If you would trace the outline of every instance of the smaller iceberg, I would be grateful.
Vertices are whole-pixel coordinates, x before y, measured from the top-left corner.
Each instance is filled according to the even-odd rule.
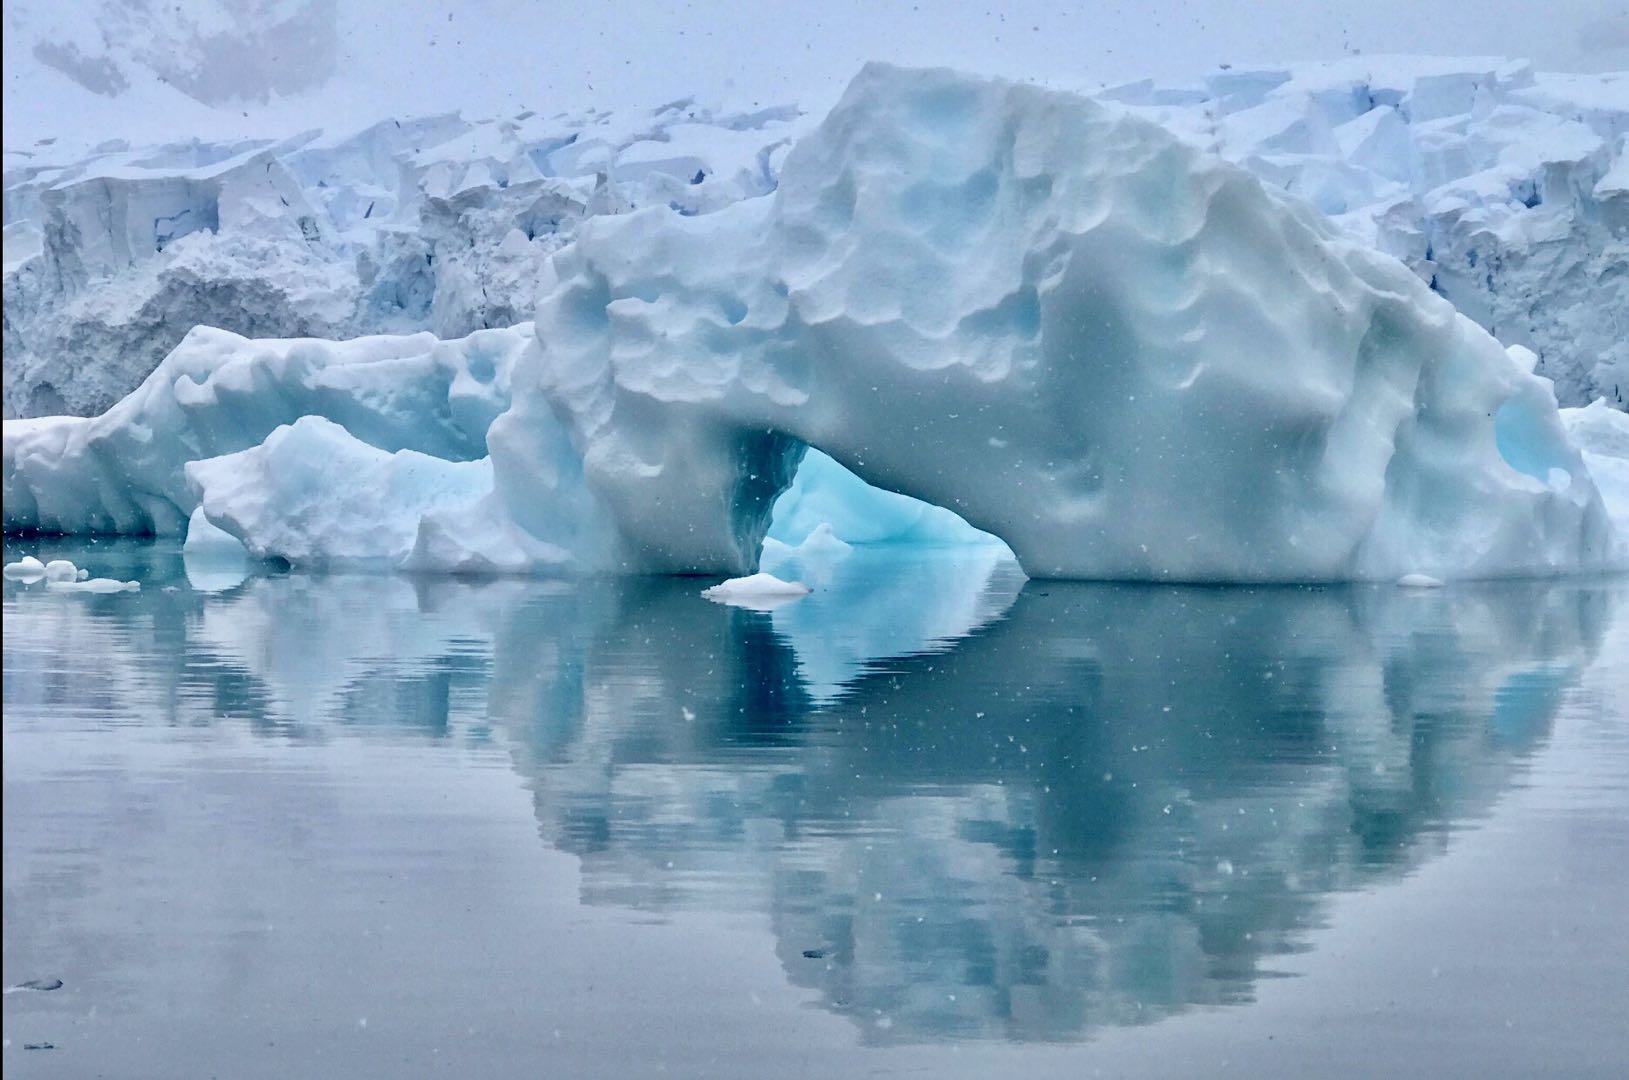
[[[760,573],[728,580],[702,591],[702,596],[716,602],[760,610],[768,610],[802,598],[812,591],[810,587],[800,582],[786,581],[767,573]]]

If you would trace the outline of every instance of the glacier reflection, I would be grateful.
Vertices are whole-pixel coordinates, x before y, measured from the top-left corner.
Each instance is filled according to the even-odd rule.
[[[145,582],[137,597],[32,597],[7,584],[8,612],[29,622],[6,646],[7,701],[96,700],[117,716],[154,714],[179,725],[239,718],[274,737],[321,741],[344,729],[374,737],[501,739],[530,787],[542,838],[581,858],[583,901],[659,913],[706,906],[767,913],[786,974],[877,1042],[947,1038],[1076,1039],[1098,1025],[1146,1023],[1196,1005],[1246,1001],[1280,956],[1305,948],[1331,894],[1404,874],[1492,805],[1547,734],[1561,694],[1592,659],[1610,615],[1608,588],[1577,582],[1516,582],[1418,592],[1385,588],[1209,589],[1025,583],[992,560],[859,554],[834,567],[824,592],[770,615],[709,604],[693,579],[620,580],[596,585],[260,575],[210,595],[189,588],[175,552],[131,544],[103,546],[82,561]],[[40,658],[90,650],[106,659],[95,675],[69,685]]]

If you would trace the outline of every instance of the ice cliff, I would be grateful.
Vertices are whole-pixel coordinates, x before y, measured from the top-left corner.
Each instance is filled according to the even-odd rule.
[[[935,503],[1007,542],[1031,575],[1205,581],[1391,580],[1412,573],[1458,577],[1575,571],[1614,565],[1619,556],[1609,516],[1530,351],[1506,349],[1402,264],[1355,240],[1297,198],[1119,106],[1017,84],[869,66],[823,123],[786,155],[774,193],[694,214],[663,204],[587,216],[542,265],[535,326],[436,343],[429,335],[348,342],[252,342],[216,331],[197,331],[127,400],[97,419],[7,422],[5,456],[7,528],[178,532],[196,508],[255,552],[319,562],[325,550],[425,571],[741,573],[755,568],[776,503],[811,446],[877,487]]]
[[[358,129],[308,132],[283,139],[202,139],[177,145],[77,144],[71,136],[5,148],[4,415],[95,414],[135,388],[192,326],[204,323],[254,337],[339,337],[429,330],[445,338],[528,319],[540,266],[588,217],[655,205],[697,215],[773,190],[789,143],[807,124],[791,106],[735,113],[682,100],[645,113],[390,118]],[[1313,203],[1356,239],[1401,260],[1505,343],[1532,347],[1563,405],[1581,406],[1602,395],[1620,409],[1629,397],[1629,239],[1629,77],[1547,75],[1507,61],[1356,58],[1333,63],[1217,72],[1188,86],[1136,84],[1103,89],[1099,96],[1150,116],[1194,143]]]

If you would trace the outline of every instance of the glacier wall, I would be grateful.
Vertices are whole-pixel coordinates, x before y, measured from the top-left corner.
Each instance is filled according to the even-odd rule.
[[[541,263],[588,217],[656,205],[698,215],[774,190],[789,142],[808,124],[792,107],[730,113],[683,100],[646,112],[467,119],[456,114],[385,120],[357,130],[305,133],[288,139],[76,147],[70,139],[5,149],[4,415],[100,413],[138,385],[193,325],[215,325],[250,337],[343,337],[428,330],[446,338],[529,319]],[[1604,397],[1619,409],[1629,400],[1629,239],[1629,77],[1537,74],[1526,64],[1495,60],[1361,57],[1330,63],[1216,72],[1189,85],[1130,84],[1099,92],[1316,205],[1359,241],[1402,260],[1503,342],[1531,346],[1565,406]]]
[[[1104,94],[1183,132],[1194,143],[1239,163],[1267,182],[1306,199],[1359,241],[1398,258],[1501,341],[1534,350],[1539,373],[1554,380],[1561,403],[1577,407],[1601,396],[1621,410],[1629,405],[1629,189],[1629,73],[1594,76],[1535,73],[1526,62],[1495,59],[1354,57],[1332,63],[1218,72],[1191,87],[1159,87],[1147,82],[1113,88]]]
[[[356,132],[308,132],[277,142],[265,139],[143,147],[109,143],[80,158],[53,145],[5,151],[4,416],[101,413],[135,389],[194,325],[211,325],[250,337],[349,337],[431,331],[445,339],[529,320],[541,264],[586,217],[653,204],[696,215],[773,189],[779,162],[800,119],[793,107],[727,113],[680,100],[648,112],[545,117],[535,113],[473,122],[455,114],[373,124]]]

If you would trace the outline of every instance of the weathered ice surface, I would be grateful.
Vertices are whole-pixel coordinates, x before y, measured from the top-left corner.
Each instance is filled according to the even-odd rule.
[[[549,458],[531,436],[545,411],[569,421],[588,483],[615,517],[632,567],[669,572],[741,572],[753,565],[790,445],[814,445],[873,484],[941,505],[1007,542],[1032,576],[1247,581],[1539,573],[1604,566],[1614,557],[1614,536],[1594,486],[1558,420],[1551,386],[1397,262],[1352,243],[1310,209],[1144,121],[1076,96],[955,75],[868,66],[829,118],[789,155],[777,194],[698,219],[651,211],[592,221],[552,261],[537,318],[538,347],[516,365],[513,404],[489,436],[499,497],[522,527],[548,516],[548,494],[527,482]]]
[[[530,323],[509,329],[481,331],[459,341],[438,341],[428,333],[333,342],[317,340],[251,340],[207,327],[196,328],[132,394],[102,416],[7,420],[4,431],[4,510],[6,531],[182,535],[199,499],[184,472],[186,464],[250,449],[280,427],[306,417],[323,417],[342,427],[345,437],[383,451],[411,450],[456,463],[485,457],[486,427],[508,403],[508,382],[515,355],[531,340]],[[294,482],[291,475],[267,475],[268,487]],[[348,492],[331,486],[330,497],[343,502]]]

